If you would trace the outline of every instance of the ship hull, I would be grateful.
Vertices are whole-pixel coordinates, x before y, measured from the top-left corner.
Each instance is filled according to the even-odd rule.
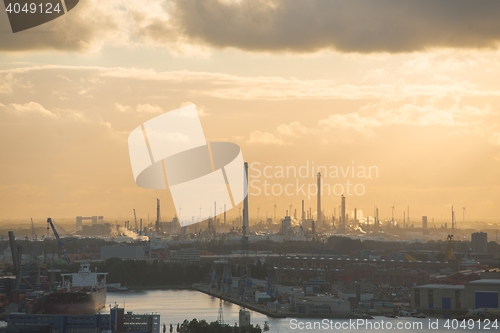
[[[47,314],[93,314],[100,310],[105,306],[106,300],[106,290],[99,290],[91,292],[56,292],[48,295],[45,300],[44,307],[44,312]]]

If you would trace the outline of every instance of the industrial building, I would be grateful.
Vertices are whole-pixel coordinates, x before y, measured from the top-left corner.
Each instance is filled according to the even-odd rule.
[[[350,313],[350,302],[346,301],[326,295],[314,296],[305,296],[303,292],[295,291],[290,298],[290,311],[296,312],[301,314],[316,315],[345,315]]]
[[[419,286],[412,288],[412,295],[411,300],[412,304],[412,308],[422,311],[434,310],[439,311],[452,311],[463,312],[468,310],[464,301],[465,289],[465,285],[426,284],[426,285]]]
[[[104,216],[90,216],[86,217],[82,216],[76,216],[76,229],[79,230],[82,228],[83,220],[91,220],[91,224],[94,225],[98,224],[102,224],[104,220],[103,217]]]
[[[149,314],[141,315],[130,312],[125,313],[123,308],[119,308],[115,307],[110,309],[110,314],[74,315],[25,314],[21,313],[10,314],[6,316],[5,320],[7,323],[7,328],[0,328],[0,332],[29,332],[44,331],[56,333],[74,332],[85,333],[101,332],[107,330],[115,332],[156,333],[160,333],[160,315],[156,314]]]
[[[284,238],[284,240],[288,240],[290,236],[291,232],[292,225],[291,224],[291,217],[287,215],[282,221],[282,226],[281,230]]]
[[[471,233],[471,244],[472,252],[475,253],[488,253],[487,244],[488,244],[487,237],[487,233],[481,232]]]
[[[271,302],[271,296],[269,295],[265,292],[255,292],[255,303],[264,304],[268,302]]]
[[[456,285],[430,284],[413,287],[411,291],[411,305],[415,310],[430,312],[466,312],[470,309],[487,309],[493,311],[499,311],[499,306],[500,280],[496,279],[481,279],[468,282],[464,285]]]
[[[500,269],[496,268],[497,269],[491,269],[480,272],[480,278],[483,279],[500,279]]]
[[[466,306],[471,309],[482,309],[499,310],[500,280],[496,279],[482,279],[478,280],[472,281],[465,285],[465,292]]]
[[[170,259],[171,261],[180,262],[200,262],[200,251],[194,248],[182,248],[184,249],[176,250],[171,250],[170,253]]]
[[[128,259],[137,260],[141,260],[147,258],[146,253],[147,255],[148,246],[136,245],[116,244],[118,245],[106,246],[102,246],[100,249],[100,260],[106,260],[112,258]]]

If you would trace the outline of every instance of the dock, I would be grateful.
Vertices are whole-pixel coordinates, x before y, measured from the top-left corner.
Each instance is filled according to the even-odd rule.
[[[193,289],[211,296],[218,298],[222,298],[223,300],[265,315],[272,318],[304,318],[337,319],[341,320],[344,319],[374,319],[370,315],[354,313],[346,314],[324,314],[318,315],[302,313],[292,312],[291,311],[275,312],[253,303],[248,302],[225,295],[220,295],[220,292],[216,291],[209,290],[206,288],[201,287],[193,287]]]

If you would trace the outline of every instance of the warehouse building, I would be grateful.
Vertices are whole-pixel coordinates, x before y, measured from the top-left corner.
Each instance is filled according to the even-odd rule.
[[[334,297],[325,295],[313,296],[305,296],[303,292],[294,292],[290,299],[290,311],[291,311],[303,314],[314,315],[344,315],[350,313],[350,303]]]
[[[464,301],[465,289],[465,285],[426,284],[426,285],[419,286],[412,288],[412,298],[411,296],[412,308],[421,311],[459,311],[457,312],[468,311]]]
[[[171,261],[180,262],[200,262],[200,258],[201,252],[198,250],[194,248],[182,248],[184,249],[176,250],[171,250],[170,253],[170,259]]]
[[[466,312],[470,309],[478,309],[499,310],[500,279],[481,279],[468,282],[464,285],[456,285],[430,284],[413,287],[411,291],[411,305],[413,309],[426,312]]]
[[[465,287],[465,295],[467,303],[466,304],[468,308],[475,309],[481,309],[498,310],[500,285],[500,280],[496,279],[480,279],[468,283]]]
[[[112,258],[118,258],[126,260],[128,259],[135,260],[141,260],[146,259],[146,256],[148,248],[147,246],[135,245],[118,244],[111,246],[102,246],[100,249],[100,260],[106,260]]]

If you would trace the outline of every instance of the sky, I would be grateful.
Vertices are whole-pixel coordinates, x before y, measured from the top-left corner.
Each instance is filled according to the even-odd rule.
[[[13,34],[4,7],[0,6],[0,220],[99,215],[115,219],[132,218],[135,207],[139,218],[154,220],[156,197],[162,200],[162,218],[169,221],[176,213],[169,191],[138,188],[132,174],[127,141],[129,132],[149,119],[188,104],[196,104],[207,141],[226,141],[238,144],[249,167],[250,218],[256,220],[273,215],[275,207],[279,219],[288,208],[299,209],[301,201],[316,214],[316,196],[307,187],[316,183],[316,167],[322,167],[323,192],[322,205],[325,215],[339,214],[340,194],[346,194],[349,213],[355,208],[370,216],[377,205],[381,217],[390,218],[393,205],[396,218],[401,219],[408,206],[415,225],[425,215],[439,223],[450,222],[453,205],[458,219],[497,221],[500,192],[500,129],[498,125],[500,101],[499,1],[432,0],[328,0],[151,0],[146,3],[129,0],[82,0],[72,11],[48,23]],[[228,212],[231,218],[240,214],[237,208]],[[300,168],[309,170],[306,175],[296,175]]]

